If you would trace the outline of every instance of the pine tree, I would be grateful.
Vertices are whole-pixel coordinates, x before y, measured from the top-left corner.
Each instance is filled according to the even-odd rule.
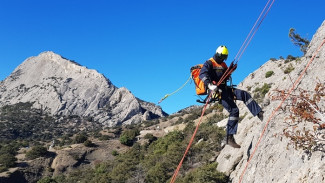
[[[301,51],[305,54],[306,54],[307,48],[310,42],[308,39],[302,38],[301,37],[299,34],[295,33],[295,29],[294,28],[290,28],[289,33],[289,38],[290,38],[292,43],[297,46],[299,46]]]

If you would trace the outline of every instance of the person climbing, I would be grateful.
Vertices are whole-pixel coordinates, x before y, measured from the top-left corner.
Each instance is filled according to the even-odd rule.
[[[228,68],[224,61],[228,58],[228,51],[227,47],[222,45],[217,48],[215,53],[212,58],[206,61],[203,65],[200,72],[199,77],[204,83],[209,90],[209,92],[218,92],[221,96],[220,101],[222,105],[229,113],[229,117],[227,125],[227,132],[226,143],[232,147],[237,148],[242,147],[235,142],[234,136],[237,132],[238,123],[239,117],[239,110],[234,100],[239,100],[243,101],[253,115],[258,117],[263,122],[263,112],[261,108],[248,92],[235,88],[229,87],[226,85],[226,81],[224,81],[218,86],[216,85],[219,81]]]

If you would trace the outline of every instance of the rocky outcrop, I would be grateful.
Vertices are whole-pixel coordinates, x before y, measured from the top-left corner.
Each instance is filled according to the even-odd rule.
[[[33,102],[33,107],[41,109],[53,115],[74,115],[90,117],[106,126],[113,126],[121,124],[128,124],[137,123],[144,119],[148,119],[160,117],[166,115],[159,106],[137,99],[130,91],[125,88],[118,88],[113,85],[110,80],[95,70],[88,69],[71,60],[66,59],[59,55],[49,51],[44,52],[37,56],[28,58],[12,72],[12,74],[0,83],[0,106],[15,104],[21,102]]]
[[[325,21],[318,30],[311,42],[308,50],[305,56],[296,60],[288,62],[281,60],[274,61],[270,60],[250,75],[237,87],[249,91],[255,96],[257,88],[261,88],[264,84],[268,84],[270,88],[264,99],[260,101],[265,112],[263,123],[257,117],[253,117],[242,103],[238,102],[240,110],[240,114],[243,118],[239,125],[237,134],[235,137],[237,141],[241,146],[240,150],[226,146],[221,152],[217,160],[218,164],[218,170],[227,173],[234,182],[238,182],[249,158],[252,153],[260,135],[269,117],[280,102],[279,100],[272,100],[271,96],[274,96],[276,89],[285,90],[291,88],[293,83],[303,70],[315,51],[325,39]],[[255,182],[325,182],[325,163],[324,159],[325,155],[325,150],[320,149],[311,153],[307,153],[302,149],[294,147],[289,139],[283,135],[283,130],[289,126],[285,122],[289,115],[289,113],[283,110],[279,110],[269,123],[261,140],[258,148],[248,166],[243,177],[242,182],[248,183]],[[317,82],[325,84],[325,75],[324,71],[325,65],[325,45],[324,45],[309,68],[294,92],[294,94],[299,94],[299,89],[313,91]],[[312,129],[313,124],[307,123],[301,123],[301,128]],[[319,109],[325,110],[324,97],[318,104]],[[272,70],[275,73],[270,77],[266,78],[265,73]],[[317,129],[317,133],[325,136],[325,130]],[[283,73],[288,67],[292,68],[292,72]],[[324,148],[325,138],[323,142],[319,142]]]
[[[96,147],[86,147],[81,144],[75,144],[70,147],[64,148],[60,150],[53,150],[56,154],[55,158],[50,166],[52,168],[54,177],[63,174],[68,174],[75,170],[83,167],[86,168],[94,167],[98,164],[105,161],[114,159],[112,152],[113,150],[118,149],[118,153],[122,153],[128,150],[129,147],[120,144],[118,140],[111,140],[104,142],[100,142],[96,141]]]

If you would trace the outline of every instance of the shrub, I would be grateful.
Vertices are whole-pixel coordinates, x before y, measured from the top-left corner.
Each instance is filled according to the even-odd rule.
[[[267,94],[270,88],[271,88],[271,84],[264,83],[264,84],[260,89],[259,87],[255,88],[254,93],[254,94],[253,98],[258,102],[263,102],[264,96],[265,98],[266,92]]]
[[[287,63],[296,59],[297,58],[291,55],[288,55],[285,61],[285,63]]]
[[[113,150],[111,154],[114,156],[118,156],[120,154],[115,150]]]
[[[92,136],[95,138],[99,138],[98,139],[103,136],[102,135],[99,131],[98,131],[95,131]]]
[[[149,140],[149,143],[151,143],[157,140],[157,136],[156,138],[153,134],[149,133],[145,135],[144,138]]]
[[[103,135],[99,137],[99,140],[104,141],[105,140],[109,140],[110,138],[111,137],[107,135]]]
[[[325,152],[325,143],[320,142],[324,140],[324,138],[322,135],[325,128],[325,124],[323,120],[318,117],[319,114],[324,114],[325,110],[324,106],[318,104],[322,101],[323,96],[325,96],[325,86],[321,83],[317,83],[314,90],[309,90],[299,89],[299,93],[295,94],[290,94],[286,101],[281,109],[288,113],[288,117],[284,118],[284,124],[283,135],[291,140],[288,146],[291,145],[297,149],[299,148],[304,150],[304,152],[308,155],[308,159],[315,151]],[[286,92],[283,90],[277,90],[277,94],[271,97],[274,100],[283,100],[283,94]]]
[[[14,145],[6,145],[0,148],[0,154],[9,154],[16,155],[17,153],[18,148],[13,146]]]
[[[82,134],[79,134],[75,137],[74,142],[77,143],[84,143],[88,138],[86,134],[84,133],[80,133]]]
[[[44,156],[46,155],[47,151],[46,147],[45,147],[38,145],[39,146],[34,146],[31,150],[26,153],[26,157],[30,159],[34,159],[39,157]]]
[[[260,93],[262,97],[264,97],[271,87],[271,85],[266,83],[264,83],[264,84],[261,88],[257,88],[253,91],[255,92],[259,92]]]
[[[143,123],[145,127],[147,127],[155,125],[155,124],[159,124],[159,120],[150,120],[148,121],[144,121]]]
[[[0,166],[0,173],[3,172],[7,171],[9,169],[3,166]]]
[[[285,74],[288,74],[294,70],[294,68],[292,64],[289,64],[289,65],[284,71]]]
[[[93,144],[91,140],[86,140],[83,144],[85,145],[83,146],[90,147],[94,147],[95,146],[94,142]]]
[[[224,174],[216,170],[217,164],[218,163],[214,163],[210,164],[207,164],[187,174],[184,178],[180,179],[177,179],[177,183],[199,182],[211,183],[215,182],[222,183],[227,183],[228,181],[228,177]]]
[[[132,130],[127,130],[122,133],[120,137],[120,142],[125,145],[130,146],[132,146],[134,142],[136,136],[140,134],[139,130],[135,129],[130,129]]]
[[[147,175],[145,179],[145,182],[159,183],[160,182],[167,182],[167,181],[169,177],[167,174],[166,169],[166,165],[165,165],[162,163],[157,163],[155,166],[150,169],[149,170]]]
[[[0,157],[0,165],[5,169],[12,167],[14,167],[16,163],[17,159],[14,155],[10,154],[1,154]]]
[[[57,183],[57,181],[56,180],[51,178],[52,177],[45,177],[36,182],[39,183]]]
[[[267,73],[266,71],[265,78],[267,78],[271,77],[274,73],[273,71],[272,71],[268,71]]]
[[[118,156],[116,156],[116,158],[112,163],[112,165],[111,170],[105,171],[108,172],[108,176],[111,180],[112,181],[107,181],[107,177],[106,180],[101,182],[125,182],[134,175],[137,175],[134,173],[139,170],[138,163],[139,165],[141,158],[142,160],[141,153],[142,155],[141,147],[139,144],[135,144],[130,150],[125,153]]]

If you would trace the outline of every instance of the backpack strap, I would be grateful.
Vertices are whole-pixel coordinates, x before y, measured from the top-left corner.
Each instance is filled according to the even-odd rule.
[[[226,64],[224,63],[226,62],[221,62],[223,63],[219,64],[212,58],[209,59],[209,60],[212,64],[214,69],[218,69],[219,67],[219,70],[222,66],[223,69],[227,69],[228,68]]]

